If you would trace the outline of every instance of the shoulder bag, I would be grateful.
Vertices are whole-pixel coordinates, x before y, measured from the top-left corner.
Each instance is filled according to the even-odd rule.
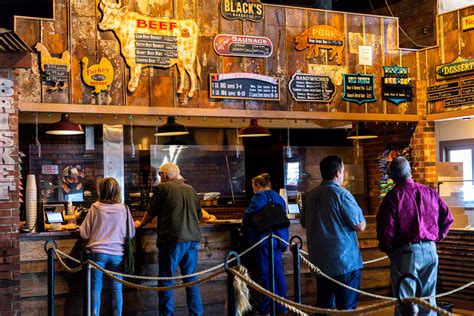
[[[131,237],[130,238],[129,217],[130,211],[127,205],[125,205],[126,207],[126,214],[127,212],[126,221],[126,234],[124,244],[123,268],[123,273],[128,274],[134,274],[135,267],[134,264],[133,242],[133,241]]]
[[[290,227],[290,222],[287,217],[286,213],[282,206],[278,203],[274,203],[274,202],[270,195],[266,192],[265,194],[267,195],[268,201],[267,205],[260,211],[256,213],[251,217],[250,222],[254,227],[258,233],[262,234]]]

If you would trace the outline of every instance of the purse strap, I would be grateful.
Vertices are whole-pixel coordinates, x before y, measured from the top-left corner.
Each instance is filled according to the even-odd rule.
[[[267,204],[271,205],[273,208],[274,204],[273,200],[271,196],[268,192],[269,191],[265,191],[265,193],[268,199],[268,203]]]
[[[129,212],[130,214],[129,208],[127,204],[123,204],[125,205],[126,215],[126,238],[129,238],[130,237],[129,220]]]

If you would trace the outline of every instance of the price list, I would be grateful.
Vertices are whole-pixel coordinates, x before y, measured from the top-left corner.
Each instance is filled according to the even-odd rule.
[[[231,99],[258,100],[267,100],[278,101],[280,98],[280,94],[279,79],[272,77],[249,73],[231,73],[227,74],[210,74],[210,98]]]
[[[171,36],[137,33],[135,36],[135,44],[136,64],[145,64],[161,66],[168,66],[170,63],[170,58],[178,58],[178,53],[177,36]]]

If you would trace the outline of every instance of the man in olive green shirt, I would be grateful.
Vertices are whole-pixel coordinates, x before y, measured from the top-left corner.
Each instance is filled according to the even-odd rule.
[[[141,221],[136,221],[135,225],[137,229],[145,226],[157,215],[157,245],[159,253],[159,277],[172,277],[179,265],[182,275],[188,275],[196,272],[197,266],[198,248],[201,235],[199,224],[202,214],[199,199],[194,189],[182,181],[179,168],[175,163],[166,163],[160,167],[159,174],[161,182],[156,188],[149,208]],[[186,288],[187,302],[190,315],[203,315],[203,309],[198,285]],[[159,291],[159,315],[174,315],[173,291]],[[173,286],[173,280],[159,280],[159,286]],[[194,282],[198,277],[182,279],[185,283]]]

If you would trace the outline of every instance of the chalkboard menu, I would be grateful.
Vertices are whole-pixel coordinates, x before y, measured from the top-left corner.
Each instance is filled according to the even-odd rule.
[[[427,98],[428,102],[434,102],[443,101],[445,108],[461,106],[468,105],[472,105],[474,100],[474,78],[468,78],[470,79],[451,81],[443,84],[431,86],[427,87]]]
[[[46,81],[57,82],[55,83],[63,82],[67,82],[68,80],[68,65],[62,64],[45,64],[44,67],[44,74],[43,79]]]
[[[224,74],[210,74],[210,98],[227,99],[258,100],[267,100],[276,101],[280,100],[280,82],[278,78],[250,73],[228,73]]]
[[[310,74],[296,73],[292,77],[289,83],[289,89],[293,97],[296,101],[303,102],[321,102],[326,103],[330,102],[333,98],[335,93],[335,86],[330,77],[328,76],[322,76]]]
[[[266,37],[236,35],[222,34],[218,34],[214,39],[214,49],[218,55],[232,56],[255,57],[268,58],[272,53],[273,49],[273,45],[270,39]]]
[[[382,78],[382,99],[392,102],[398,105],[399,103],[408,101],[412,99],[412,90],[411,81],[408,75],[408,67],[388,66],[384,66],[384,75]]]
[[[170,58],[178,58],[178,53],[177,36],[172,36],[147,34],[135,33],[135,44],[136,64],[146,64],[160,66],[168,66],[170,63]]]
[[[374,91],[374,75],[369,75],[357,73],[358,74],[343,74],[343,81],[344,91],[342,99],[346,101],[355,102],[359,104],[376,101],[376,97]]]

